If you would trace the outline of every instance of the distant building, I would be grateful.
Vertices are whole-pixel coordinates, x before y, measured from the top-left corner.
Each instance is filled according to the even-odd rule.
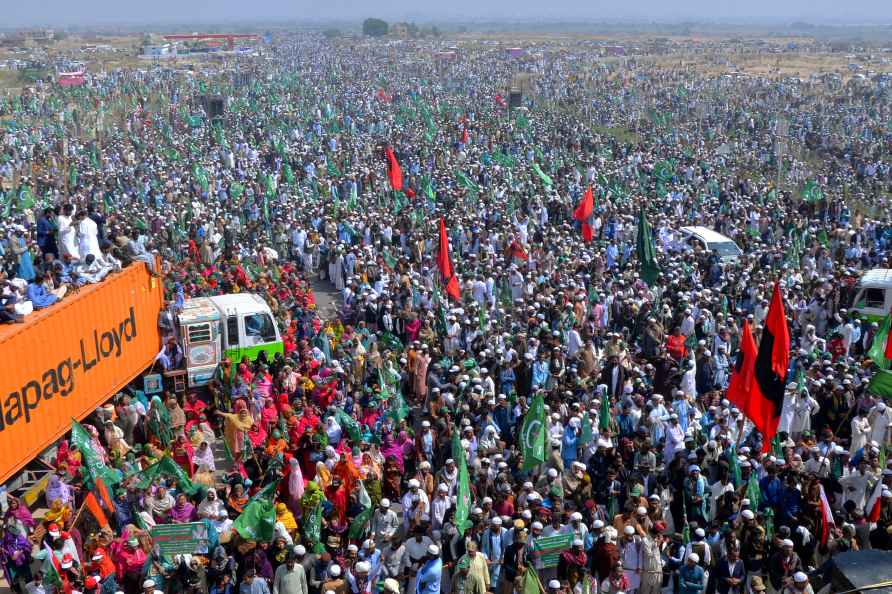
[[[165,59],[177,57],[177,50],[175,44],[166,43],[164,44],[154,44],[144,45],[140,57],[148,59]]]

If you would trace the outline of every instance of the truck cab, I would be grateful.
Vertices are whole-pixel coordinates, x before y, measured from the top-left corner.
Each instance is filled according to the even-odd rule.
[[[269,306],[257,294],[241,293],[191,299],[186,301],[177,319],[177,328],[183,350],[187,373],[189,388],[206,385],[213,377],[224,357],[237,364],[245,357],[253,361],[264,351],[269,357],[284,350],[281,335]]]
[[[868,270],[858,282],[857,291],[852,303],[851,308],[859,317],[868,321],[881,321],[892,308],[892,269],[878,269]]]

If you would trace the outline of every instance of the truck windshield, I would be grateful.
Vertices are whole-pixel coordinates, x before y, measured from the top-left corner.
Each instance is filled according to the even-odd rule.
[[[274,341],[276,336],[275,329],[272,319],[268,314],[262,313],[258,313],[245,316],[244,321],[246,336],[254,339],[254,342],[267,342]]]

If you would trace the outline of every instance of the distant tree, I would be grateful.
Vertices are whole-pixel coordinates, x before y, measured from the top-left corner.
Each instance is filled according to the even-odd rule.
[[[323,31],[323,34],[326,38],[331,39],[339,38],[342,34],[340,30],[336,28],[330,28]]]
[[[372,37],[380,37],[385,35],[388,33],[389,27],[387,22],[376,18],[367,18],[363,23],[363,34]]]

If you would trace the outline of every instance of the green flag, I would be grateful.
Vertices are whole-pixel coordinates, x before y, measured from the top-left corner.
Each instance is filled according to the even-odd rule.
[[[335,413],[335,418],[337,422],[347,433],[350,439],[357,445],[361,442],[361,434],[359,425],[356,420],[349,415],[342,409],[338,408]]]
[[[454,521],[459,534],[463,536],[466,530],[472,524],[468,519],[470,511],[470,496],[469,477],[467,467],[467,452],[462,448],[457,430],[454,430],[452,441],[453,459],[458,463],[458,486],[456,496],[456,509]]]
[[[580,434],[578,438],[578,443],[581,445],[589,443],[593,440],[593,430],[591,420],[589,414],[586,412],[583,416],[581,425]]]
[[[528,565],[523,576],[523,582],[521,594],[542,594],[543,591],[541,582],[534,568],[530,565]]]
[[[333,160],[328,160],[326,167],[328,175],[334,177],[341,177],[342,174]]]
[[[886,346],[889,336],[890,327],[892,327],[892,314],[887,314],[874,337],[872,344],[867,354],[870,359],[882,370],[888,370],[890,366],[890,360],[886,358],[885,354],[886,350]]]
[[[611,419],[610,414],[610,397],[606,392],[602,395],[601,402],[601,407],[599,415],[599,426],[601,431],[605,431],[609,428]]]
[[[278,482],[273,481],[262,488],[249,499],[252,501],[261,499],[274,500],[275,496],[278,486]]]
[[[209,183],[207,175],[203,167],[196,163],[193,167],[193,174],[196,181],[202,189],[203,191],[207,191],[209,187]]]
[[[243,195],[245,191],[245,189],[243,185],[237,182],[233,182],[230,186],[230,196],[235,199],[236,199]]]
[[[289,163],[285,163],[283,167],[283,175],[286,183],[290,184],[294,182],[294,177],[292,169]]]
[[[886,398],[892,398],[892,372],[884,370],[878,370],[871,379],[868,385],[868,392]]]
[[[479,186],[474,182],[467,177],[464,173],[460,171],[456,171],[456,179],[458,180],[459,184],[466,188],[473,193],[479,193]]]
[[[233,527],[243,539],[258,542],[271,542],[274,534],[276,519],[274,502],[268,499],[257,499],[249,502],[243,511],[233,523]]]
[[[303,523],[304,537],[308,544],[311,545],[309,548],[317,553],[321,547],[321,530],[323,506],[321,502],[312,509],[306,522]]]
[[[734,486],[736,488],[740,486],[742,482],[741,472],[736,451],[736,445],[731,445],[729,452],[729,465],[731,472],[731,479]]]
[[[750,500],[750,507],[753,509],[758,509],[761,501],[761,490],[755,475],[753,472],[748,481],[745,497]]]
[[[520,436],[522,448],[524,470],[530,470],[545,461],[545,435],[546,431],[545,422],[544,401],[541,393],[537,393],[533,398],[531,405],[525,416]]]
[[[534,162],[532,165],[532,168],[539,178],[540,178],[544,185],[549,187],[552,186],[552,179],[548,175],[543,172],[538,164]]]
[[[180,466],[169,456],[165,455],[159,461],[140,472],[136,473],[139,478],[137,485],[138,488],[143,489],[149,488],[152,483],[160,476],[172,478],[176,481],[179,489],[189,494],[193,494],[197,492],[199,488],[191,482],[188,476]]]
[[[108,467],[93,445],[91,436],[78,421],[72,419],[71,432],[71,445],[80,452],[84,463],[85,472],[89,475],[90,481],[94,483],[97,478],[101,478],[106,484],[110,486],[118,484],[121,480],[121,475],[118,470]]]
[[[77,186],[78,178],[78,170],[76,165],[72,164],[69,170],[69,187],[73,188],[73,187]]]
[[[41,571],[43,575],[42,580],[43,584],[54,587],[57,592],[62,590],[63,584],[59,570],[61,568],[57,566],[58,560],[50,546],[44,542],[44,549],[35,554],[35,558],[42,559]]]
[[[656,253],[652,233],[643,208],[639,212],[637,247],[637,255],[639,260],[640,272],[641,277],[650,287],[654,284],[660,274],[660,270],[656,260]]]
[[[814,180],[809,180],[805,185],[801,193],[803,200],[811,203],[819,201],[823,198],[823,192]]]

